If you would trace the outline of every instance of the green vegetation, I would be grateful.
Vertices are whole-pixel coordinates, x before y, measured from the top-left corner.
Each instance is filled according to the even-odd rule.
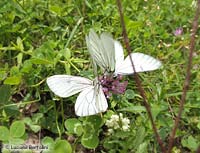
[[[124,77],[129,82],[125,95],[114,95],[108,100],[109,106],[108,111],[102,114],[86,117],[77,117],[74,112],[74,105],[77,95],[62,99],[56,96],[51,92],[46,83],[46,78],[56,74],[66,74],[85,77],[91,79],[93,75],[91,60],[86,44],[85,37],[92,27],[97,33],[106,32],[112,33],[113,37],[123,44],[122,31],[117,5],[115,1],[109,0],[102,1],[80,0],[32,0],[0,0],[0,7],[0,127],[0,140],[4,144],[23,144],[27,139],[32,140],[36,137],[38,142],[45,146],[48,146],[49,150],[43,150],[47,153],[94,152],[124,153],[129,152],[143,153],[152,152],[160,152],[160,148],[156,140],[145,108],[142,104],[142,99],[131,76]],[[124,15],[132,52],[141,52],[152,56],[162,61],[162,68],[152,72],[141,73],[140,77],[149,103],[152,109],[152,114],[161,137],[166,145],[176,115],[178,111],[183,83],[185,78],[191,27],[191,23],[193,19],[195,10],[195,1],[189,0],[124,0],[122,4]],[[194,52],[191,82],[178,131],[177,131],[173,152],[195,152],[200,145],[200,64],[200,46],[199,32],[198,30],[195,53]],[[111,133],[105,123],[114,115],[121,113],[130,120],[130,129],[126,131],[121,128],[114,129]],[[183,28],[183,33],[177,36],[173,33],[179,27]],[[124,48],[125,56],[128,53]],[[4,152],[10,152],[6,148]]]

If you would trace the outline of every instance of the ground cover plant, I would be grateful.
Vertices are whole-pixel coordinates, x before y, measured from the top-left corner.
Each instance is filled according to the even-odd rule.
[[[108,107],[106,112],[90,116],[78,117],[75,113],[74,107],[78,94],[65,98],[61,98],[55,95],[47,86],[46,79],[52,75],[63,74],[78,76],[90,79],[94,78],[92,59],[88,50],[85,37],[89,34],[90,28],[99,34],[106,32],[112,34],[113,38],[122,44],[125,56],[128,56],[128,50],[124,42],[123,33],[117,2],[109,0],[102,1],[78,0],[60,0],[56,1],[50,0],[0,0],[0,7],[0,121],[0,134],[1,148],[3,152],[11,152],[18,149],[22,152],[34,152],[38,150],[54,153],[87,152],[108,152],[112,153],[119,152],[135,152],[139,153],[154,152],[163,152],[152,127],[148,114],[143,103],[143,99],[132,76],[124,76],[122,80],[128,82],[126,89],[123,94],[108,94]],[[169,145],[170,133],[179,109],[183,85],[185,79],[188,60],[192,24],[197,6],[197,1],[193,0],[182,1],[176,0],[155,1],[151,0],[124,0],[122,4],[124,19],[129,41],[131,52],[138,52],[150,55],[161,61],[162,65],[158,70],[139,74],[152,115],[158,133],[166,149]],[[174,141],[174,145],[171,152],[198,152],[200,144],[200,82],[199,31],[195,34],[196,46],[193,53],[193,64],[191,70],[191,80],[184,107]]]

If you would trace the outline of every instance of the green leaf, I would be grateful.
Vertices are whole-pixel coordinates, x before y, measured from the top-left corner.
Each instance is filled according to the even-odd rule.
[[[34,49],[33,55],[31,59],[31,62],[34,64],[54,64],[55,57],[56,55],[54,49],[57,45],[57,42],[50,40],[42,44],[42,46],[41,46],[35,50]]]
[[[197,125],[197,128],[200,129],[200,121]]]
[[[61,8],[63,8],[58,5],[51,5],[49,9],[51,9],[49,10],[58,15],[62,15],[61,12],[62,11]]]
[[[53,62],[45,59],[39,58],[32,58],[31,61],[33,64],[53,64]]]
[[[70,143],[64,140],[57,140],[55,143],[54,148],[54,152],[57,153],[72,153],[72,149],[70,144],[68,144]]]
[[[87,122],[94,127],[95,130],[97,130],[102,126],[103,122],[102,118],[100,117],[102,116],[96,115],[91,115],[93,116],[89,116],[87,119]]]
[[[134,147],[135,149],[139,147],[140,145],[141,144],[142,144],[145,137],[145,128],[143,127],[139,127],[139,128],[136,133],[136,136],[134,142],[133,141]]]
[[[190,150],[195,151],[198,147],[199,143],[198,145],[199,141],[192,136],[187,137],[189,138],[184,139],[183,138],[181,142],[183,146],[189,148]]]
[[[23,120],[23,122],[29,126],[32,124],[32,121],[30,117],[25,117]]]
[[[22,63],[23,55],[23,53],[19,53],[17,56],[17,61],[19,67]]]
[[[24,49],[23,42],[21,38],[19,37],[17,37],[17,48],[21,51],[25,50]]]
[[[97,135],[93,134],[84,134],[81,139],[81,144],[85,147],[91,149],[93,149],[97,147],[99,143],[99,139]]]
[[[20,76],[20,74],[19,67],[15,66],[12,66],[11,70],[10,68],[10,76],[13,76],[11,77],[16,76]]]
[[[67,119],[65,122],[65,126],[67,130],[71,133],[72,133],[76,134],[80,136],[81,135],[83,131],[81,123],[78,119],[74,118],[69,118],[71,119]]]
[[[41,126],[37,125],[31,125],[30,127],[32,131],[36,133],[40,131],[41,130]]]
[[[129,107],[117,110],[120,111],[131,112],[136,114],[139,113],[146,112],[146,110],[144,106],[133,106]]]
[[[4,80],[4,84],[13,85],[18,85],[21,81],[21,77],[19,76],[14,76],[10,77],[7,77],[5,81]]]
[[[64,58],[68,60],[71,58],[71,50],[68,48],[64,49],[59,52],[63,55],[62,56],[66,57]]]
[[[166,109],[166,107],[162,105],[162,106],[156,104],[152,104],[152,114],[154,119],[156,119],[157,115],[162,111]]]
[[[25,132],[25,125],[23,121],[16,121],[12,123],[10,129],[10,136],[15,137],[13,138],[18,138],[23,136]]]
[[[135,92],[133,90],[127,89],[125,93],[125,97],[128,99],[134,99],[135,95]]]
[[[54,140],[50,137],[47,136],[42,139],[42,143],[43,145],[47,145],[54,144]]]
[[[0,103],[5,104],[7,103],[11,95],[11,86],[9,85],[4,85],[0,86]]]
[[[6,78],[6,71],[0,70],[0,81]]]
[[[12,106],[6,107],[5,106],[4,110],[6,114],[8,117],[15,116],[19,115],[19,108],[15,105]],[[9,102],[8,104],[10,104]]]
[[[9,139],[9,132],[8,128],[4,126],[0,126],[0,140],[4,141],[8,141]]]
[[[52,151],[54,147],[54,143],[55,143],[53,139],[50,137],[47,136],[43,138],[42,141],[42,145],[47,146],[48,146],[48,150],[51,150]],[[48,152],[48,151],[47,150],[47,152]]]
[[[32,69],[32,64],[31,60],[27,60],[25,61],[24,61],[23,65],[21,66],[23,66],[21,70],[22,73],[29,73]]]
[[[148,144],[149,143],[145,142],[141,144],[140,144],[138,148],[137,149],[136,153],[147,153],[148,152],[147,147],[148,149]]]
[[[42,117],[43,119],[44,114],[42,113],[36,113],[32,116],[32,120],[34,124],[37,124]]]
[[[20,138],[12,138],[12,136],[9,140],[9,143],[15,145],[19,145],[24,143],[26,141]]]

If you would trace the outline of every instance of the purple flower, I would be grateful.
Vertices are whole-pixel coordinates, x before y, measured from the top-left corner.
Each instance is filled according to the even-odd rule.
[[[103,91],[107,98],[108,98],[112,96],[112,94],[123,94],[125,91],[128,84],[128,81],[126,81],[122,82],[122,78],[123,79],[121,75],[116,76],[118,77],[108,76],[101,76],[99,79],[100,82],[103,88]]]
[[[178,28],[173,32],[175,36],[179,36],[183,34],[183,29],[184,28],[180,27]]]

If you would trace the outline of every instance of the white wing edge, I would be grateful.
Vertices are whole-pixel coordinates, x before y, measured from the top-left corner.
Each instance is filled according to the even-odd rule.
[[[87,116],[94,115],[99,113],[104,112],[107,110],[108,106],[106,98],[104,94],[101,86],[99,84],[98,89],[99,90],[95,90],[95,86],[88,88],[81,92],[77,98],[75,105],[75,112],[77,116]],[[98,92],[95,92],[96,91]]]
[[[162,66],[161,62],[153,57],[142,53],[131,53],[131,55],[134,65],[136,72],[140,72],[151,71],[158,69]],[[126,58],[121,64],[115,71],[115,74],[128,75],[135,73],[133,71],[132,65],[130,59],[130,58],[128,55]]]
[[[90,80],[86,78],[76,76],[66,75],[54,75],[47,78],[47,84],[48,86],[54,94],[60,97],[61,97],[65,98],[75,94],[82,91],[87,88],[92,86],[93,82]]]
[[[115,52],[115,70],[116,70],[120,67],[124,60],[124,56],[122,44],[121,46],[120,42],[116,41],[114,42]]]

